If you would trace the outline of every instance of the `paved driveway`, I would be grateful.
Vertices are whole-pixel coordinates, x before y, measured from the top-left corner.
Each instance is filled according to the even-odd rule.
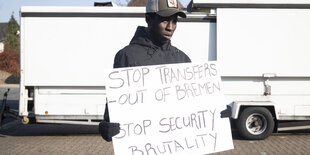
[[[29,154],[33,155],[40,154],[94,154],[113,155],[113,147],[112,143],[106,142],[102,139],[98,133],[98,126],[67,125],[45,124],[33,124],[23,125],[18,121],[14,121],[5,125],[0,131],[0,146],[1,154]],[[233,150],[217,153],[216,155],[310,155],[310,131],[303,131],[305,132],[283,133],[274,134],[265,140],[255,141],[242,140],[234,133],[234,141],[233,139],[235,149]]]

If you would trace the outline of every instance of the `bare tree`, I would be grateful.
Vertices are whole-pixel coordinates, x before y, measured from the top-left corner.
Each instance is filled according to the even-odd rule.
[[[129,0],[112,0],[113,2],[114,3],[120,6],[125,6],[131,1]]]

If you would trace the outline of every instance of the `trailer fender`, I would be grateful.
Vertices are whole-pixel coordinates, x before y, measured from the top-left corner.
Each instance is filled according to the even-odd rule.
[[[232,114],[231,118],[234,119],[238,119],[239,115],[241,111],[242,110],[247,107],[265,107],[269,109],[272,114],[273,114],[277,121],[279,118],[279,117],[276,103],[269,101],[235,101],[230,104],[230,105],[232,108]]]

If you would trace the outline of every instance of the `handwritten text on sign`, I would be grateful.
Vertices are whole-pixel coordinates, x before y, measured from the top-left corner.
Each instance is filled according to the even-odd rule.
[[[110,117],[111,122],[117,122],[121,124],[121,130],[119,134],[113,138],[115,154],[122,155],[126,154],[139,155],[162,154],[204,154],[222,151],[233,148],[229,121],[228,118],[220,118],[220,112],[226,108],[223,95],[221,82],[216,62],[207,62],[205,63],[191,63],[136,67],[115,69],[108,72],[106,78]]]

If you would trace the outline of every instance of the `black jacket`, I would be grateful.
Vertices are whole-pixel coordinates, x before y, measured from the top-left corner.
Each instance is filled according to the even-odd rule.
[[[155,45],[150,39],[145,27],[139,26],[136,31],[136,32],[129,45],[119,51],[116,55],[114,59],[114,68],[128,67],[139,66],[154,65],[165,64],[180,63],[191,62],[190,58],[183,52],[175,47],[171,45],[170,41],[160,46]]]
[[[156,65],[163,64],[182,63],[191,62],[190,58],[186,54],[180,50],[173,46],[172,46],[170,42],[165,44],[160,47],[155,45],[150,39],[145,27],[139,26],[136,31],[136,32],[129,45],[124,48],[117,53],[114,59],[114,68],[129,67],[137,66]],[[104,116],[105,121],[109,122],[108,103],[106,106]]]

